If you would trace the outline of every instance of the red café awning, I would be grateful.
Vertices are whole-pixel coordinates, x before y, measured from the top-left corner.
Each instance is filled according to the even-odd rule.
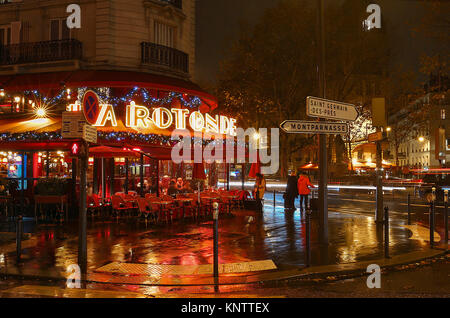
[[[137,86],[142,88],[166,91],[171,91],[195,96],[199,97],[210,110],[217,108],[217,99],[212,95],[205,92],[197,85],[193,82],[165,76],[139,72],[119,71],[76,70],[78,71],[71,71],[44,73],[28,74],[6,75],[0,76],[0,86],[7,91],[39,90],[44,93],[49,93],[54,90],[60,90],[64,85],[69,88],[72,87],[105,87],[124,88]]]

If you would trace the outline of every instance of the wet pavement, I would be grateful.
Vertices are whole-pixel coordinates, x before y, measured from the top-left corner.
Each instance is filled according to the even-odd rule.
[[[183,265],[187,266],[213,264],[212,221],[208,220],[178,222],[168,225],[154,225],[133,219],[110,220],[88,219],[88,265],[90,273],[111,262],[140,264]],[[280,194],[276,198],[276,207],[272,204],[273,194],[267,193],[264,214],[252,211],[238,210],[233,211],[234,216],[221,218],[219,224],[219,260],[220,264],[270,260],[281,270],[305,266],[305,216],[298,211],[292,213],[285,213]],[[340,198],[330,197],[329,230],[330,244],[325,247],[318,243],[318,226],[316,218],[312,218],[312,266],[352,263],[382,258],[384,252],[382,228],[375,224],[373,214],[374,205],[369,197],[348,198],[342,195]],[[77,263],[78,240],[78,226],[76,222],[65,224],[41,224],[36,227],[32,219],[25,220],[25,231],[33,234],[33,244],[23,249],[23,262],[17,269],[28,269],[39,275],[54,272],[64,273],[69,265]],[[406,209],[400,200],[394,200],[386,203],[392,206],[390,237],[390,254],[393,256],[426,248],[429,244],[425,240],[411,239],[412,232],[402,226],[406,224]],[[4,244],[0,248],[0,270],[17,267],[15,263],[15,250],[2,250]],[[418,205],[414,210],[414,222],[425,223],[427,209]],[[10,231],[14,224],[2,222],[0,231]]]

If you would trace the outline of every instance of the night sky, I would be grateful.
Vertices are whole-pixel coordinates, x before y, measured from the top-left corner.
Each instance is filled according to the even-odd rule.
[[[197,0],[197,30],[196,39],[197,43],[196,72],[196,80],[201,86],[210,87],[216,80],[219,69],[220,62],[226,55],[233,42],[238,39],[241,24],[254,25],[262,15],[265,10],[275,5],[279,0]],[[380,4],[385,25],[383,25],[390,34],[390,39],[393,52],[393,63],[401,63],[417,72],[421,55],[425,53],[433,54],[439,52],[448,54],[448,43],[446,49],[442,43],[435,43],[426,39],[421,35],[413,37],[410,30],[410,25],[418,21],[423,11],[420,1],[408,0],[380,0],[370,2]],[[337,0],[325,0],[329,1],[339,1]]]

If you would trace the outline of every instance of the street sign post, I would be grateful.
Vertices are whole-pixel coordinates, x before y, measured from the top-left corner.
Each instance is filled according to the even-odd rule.
[[[287,133],[313,134],[348,134],[348,127],[347,123],[337,122],[312,121],[292,120],[287,120],[280,124],[280,128]]]
[[[83,128],[83,136],[82,138],[86,141],[90,143],[97,143],[97,128],[86,123]]]
[[[309,96],[307,99],[307,105],[306,110],[308,116],[313,117],[328,119],[347,121],[355,121],[359,115],[357,110],[355,106],[351,104],[314,97]]]
[[[64,139],[78,139],[83,137],[83,128],[86,122],[84,116],[81,112],[63,112],[62,117],[62,125],[61,134]]]

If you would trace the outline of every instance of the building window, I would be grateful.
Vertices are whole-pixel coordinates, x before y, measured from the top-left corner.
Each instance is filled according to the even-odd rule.
[[[7,45],[11,44],[11,29],[10,25],[6,26],[0,26],[0,45]]]
[[[50,34],[49,36],[51,41],[70,39],[70,30],[67,26],[66,21],[66,19],[54,19],[50,20]]]
[[[446,110],[445,109],[441,109],[441,119],[444,120],[446,119]]]
[[[175,36],[175,28],[171,26],[155,21],[154,24],[154,41],[156,44],[174,48],[175,44],[174,42]]]

